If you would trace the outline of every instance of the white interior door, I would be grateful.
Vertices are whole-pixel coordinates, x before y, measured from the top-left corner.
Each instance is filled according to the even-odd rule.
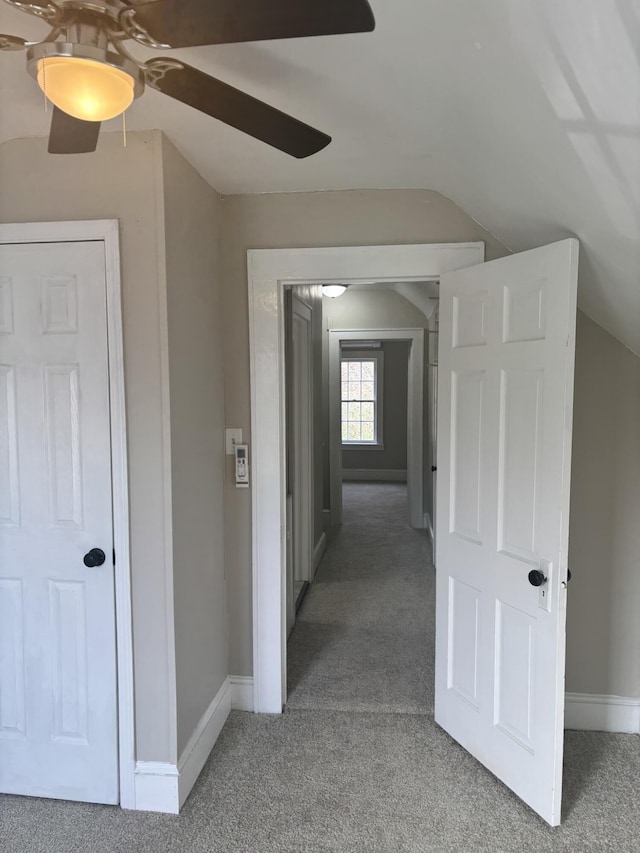
[[[293,519],[293,571],[294,599],[300,590],[301,585],[312,580],[313,555],[313,409],[312,317],[310,308],[294,295],[292,301],[292,382],[293,476]]]
[[[563,745],[566,589],[578,245],[574,239],[441,276],[440,285],[436,635],[436,721],[550,824],[560,823]],[[539,571],[546,580],[534,587],[528,575]]]
[[[108,803],[118,802],[118,786],[112,508],[104,245],[101,241],[70,243],[4,245],[0,247],[0,792]],[[107,555],[104,564],[87,567],[82,558],[96,547]]]

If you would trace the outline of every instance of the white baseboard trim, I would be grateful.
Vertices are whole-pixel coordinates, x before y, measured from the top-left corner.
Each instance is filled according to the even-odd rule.
[[[135,779],[134,783],[135,797],[135,810],[177,814],[179,810],[179,773],[176,765],[168,763],[157,762],[137,761],[135,767]]]
[[[185,802],[210,754],[231,710],[232,691],[229,677],[227,677],[193,732],[178,761],[180,808]]]
[[[194,785],[223,727],[231,708],[232,691],[228,676],[202,717],[191,736],[176,765],[158,762],[137,762],[135,772],[135,806],[136,810],[178,814]]]
[[[583,694],[567,693],[565,699],[565,728],[569,729],[640,734],[640,699],[608,695]]]
[[[342,468],[342,479],[348,481],[382,481],[403,482],[407,482],[407,471],[399,469],[382,469],[378,470],[372,469],[353,469]]]
[[[253,712],[254,708],[254,699],[253,697],[254,683],[253,677],[235,676],[230,676],[231,692],[231,707],[235,710]]]
[[[323,532],[320,537],[314,549],[313,560],[313,566],[314,576],[326,550],[327,546],[327,537],[325,532]]]

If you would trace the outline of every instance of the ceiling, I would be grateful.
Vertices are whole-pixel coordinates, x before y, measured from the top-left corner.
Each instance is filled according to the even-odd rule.
[[[512,250],[522,250],[574,234],[582,240],[580,303],[585,312],[640,354],[640,0],[400,0],[370,0],[378,24],[374,33],[176,50],[175,55],[334,136],[330,147],[306,160],[295,160],[150,89],[127,112],[128,129],[162,129],[210,183],[225,194],[361,188],[434,188],[453,200]],[[0,140],[49,132],[41,94],[25,70],[23,53],[0,51]],[[0,31],[31,38],[46,31],[38,20],[0,3]],[[153,53],[140,48],[135,53],[144,58]],[[104,129],[120,129],[118,119]]]

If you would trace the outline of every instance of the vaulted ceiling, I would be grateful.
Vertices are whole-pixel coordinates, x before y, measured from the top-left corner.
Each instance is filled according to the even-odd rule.
[[[582,240],[579,300],[585,312],[640,354],[640,0],[370,0],[378,24],[374,33],[196,48],[174,52],[177,56],[334,136],[331,146],[309,159],[297,161],[149,89],[126,113],[129,129],[162,128],[213,187],[227,194],[357,188],[433,188],[448,196],[515,252],[575,234]],[[25,70],[23,54],[0,52],[0,141],[27,135],[46,135],[48,127],[41,94]],[[32,38],[46,31],[38,20],[0,4],[0,31]],[[117,118],[106,129],[119,129]]]

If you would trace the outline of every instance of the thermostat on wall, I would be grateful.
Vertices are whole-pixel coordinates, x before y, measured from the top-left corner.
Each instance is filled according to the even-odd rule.
[[[244,444],[234,444],[235,464],[235,484],[237,488],[249,488],[248,452],[248,445]]]

